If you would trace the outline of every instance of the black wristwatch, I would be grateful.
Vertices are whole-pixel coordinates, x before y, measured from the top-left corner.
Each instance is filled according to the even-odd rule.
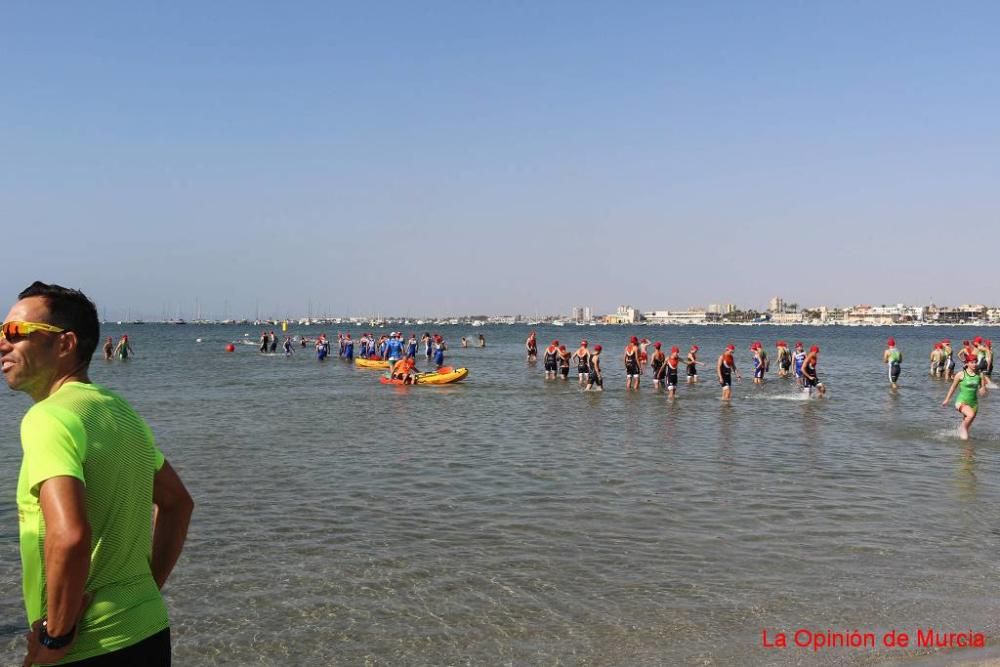
[[[43,620],[40,626],[39,633],[39,643],[46,648],[53,650],[58,650],[63,648],[70,644],[74,637],[76,629],[75,624],[64,636],[54,637],[50,636],[47,631],[47,620]]]

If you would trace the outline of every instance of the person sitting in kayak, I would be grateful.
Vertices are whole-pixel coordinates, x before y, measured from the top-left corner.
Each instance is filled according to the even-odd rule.
[[[415,362],[413,358],[406,357],[395,363],[392,369],[390,379],[395,379],[402,380],[403,384],[414,384],[414,378]]]

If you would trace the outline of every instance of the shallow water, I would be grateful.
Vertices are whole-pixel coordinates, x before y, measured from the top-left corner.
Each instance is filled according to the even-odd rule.
[[[992,640],[998,630],[1000,427],[996,396],[986,397],[968,444],[957,440],[957,412],[940,406],[947,385],[926,375],[926,358],[933,340],[982,334],[1000,340],[1000,331],[961,328],[597,327],[538,328],[541,342],[560,337],[573,350],[582,336],[605,346],[606,392],[582,394],[576,382],[548,381],[522,358],[526,327],[439,327],[451,346],[446,363],[472,369],[466,383],[442,387],[386,387],[376,374],[333,359],[323,364],[300,348],[292,358],[259,355],[250,344],[226,355],[224,343],[260,333],[250,326],[130,326],[138,357],[127,363],[94,362],[92,379],[122,392],[150,422],[167,457],[183,476],[198,504],[187,547],[167,589],[177,665],[322,664],[444,665],[449,664],[871,664],[921,651],[763,649],[760,631],[934,629],[983,631]],[[830,391],[824,400],[805,400],[773,371],[763,388],[743,379],[730,405],[721,404],[715,381],[681,387],[672,405],[645,380],[641,392],[625,392],[620,350],[631,333],[686,347],[696,341],[710,366],[725,343],[734,342],[746,376],[750,341],[764,340],[771,356],[776,338],[821,345],[820,375]],[[6,390],[0,399],[0,520],[0,663],[20,662],[23,627],[14,490],[19,459],[18,422],[29,402]],[[890,330],[905,355],[901,389],[889,392],[880,355]],[[458,337],[484,333],[487,348],[460,349]]]

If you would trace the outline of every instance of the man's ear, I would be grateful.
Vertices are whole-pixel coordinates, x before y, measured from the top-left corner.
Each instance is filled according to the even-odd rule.
[[[64,331],[59,337],[59,353],[60,357],[71,356],[76,358],[79,341],[76,332],[72,331]]]

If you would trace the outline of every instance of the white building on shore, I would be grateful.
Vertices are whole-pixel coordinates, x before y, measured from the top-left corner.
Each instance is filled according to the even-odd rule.
[[[643,317],[647,322],[655,324],[703,324],[707,322],[715,322],[720,320],[721,316],[716,313],[711,313],[701,309],[689,308],[688,310],[682,311],[671,311],[667,310],[643,312]]]
[[[605,322],[611,324],[631,324],[639,322],[641,318],[641,314],[639,310],[629,305],[620,305],[615,314],[610,314],[605,317]]]
[[[790,325],[803,323],[804,317],[802,313],[794,312],[772,312],[769,321],[773,324]]]
[[[925,317],[925,309],[921,307],[912,307],[901,304],[883,305],[878,306],[860,305],[850,308],[846,313],[845,322],[849,324],[863,324],[882,325],[903,322],[910,322],[923,321]]]

